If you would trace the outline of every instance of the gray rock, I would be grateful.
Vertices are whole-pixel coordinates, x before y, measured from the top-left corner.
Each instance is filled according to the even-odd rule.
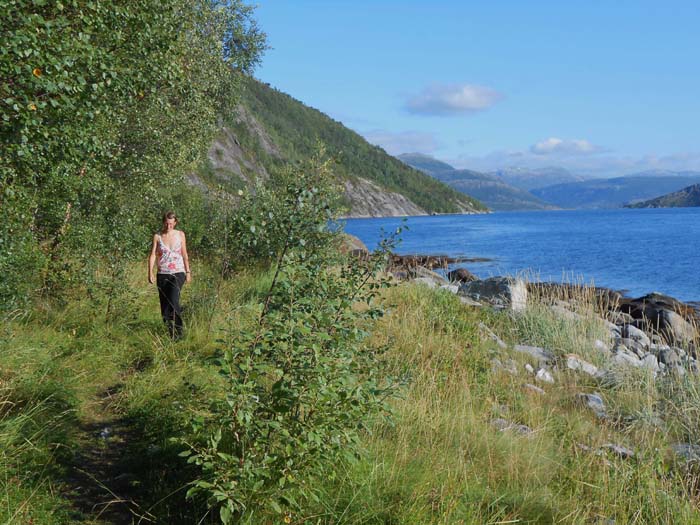
[[[647,353],[647,347],[640,342],[636,340],[628,338],[621,338],[616,340],[616,348],[623,346],[635,354],[639,357],[644,357]]]
[[[479,322],[479,329],[490,339],[495,342],[498,347],[502,349],[508,348],[507,347],[506,343],[499,338],[489,327],[482,322]]]
[[[537,372],[535,376],[536,381],[538,381],[551,384],[555,382],[553,377],[551,373],[545,369],[544,368],[540,368]]]
[[[526,307],[527,303],[527,286],[523,280],[506,277],[493,277],[488,279],[466,283],[460,286],[459,293],[478,301],[486,301],[494,305],[506,307],[517,312],[523,311]]]
[[[524,366],[525,370],[530,373],[533,374],[535,374],[535,370],[533,366],[531,364],[527,363]]]
[[[635,455],[634,451],[630,449],[623,446],[611,443],[606,444],[602,445],[601,449],[604,449],[623,459],[629,459],[634,457]]]
[[[601,352],[606,353],[610,352],[611,350],[610,346],[604,342],[598,339],[597,338],[594,342],[594,349]]]
[[[566,365],[568,369],[575,371],[580,371],[585,373],[593,377],[597,377],[599,374],[598,368],[594,365],[584,360],[576,354],[567,354],[565,357],[566,361]]]
[[[601,396],[597,394],[580,393],[576,395],[576,400],[581,404],[585,406],[591,410],[597,417],[602,418],[607,417],[606,406]]]
[[[555,357],[553,353],[540,347],[531,346],[527,345],[515,345],[514,350],[518,352],[527,354],[536,359],[541,363],[545,364],[554,363]]]
[[[567,320],[574,321],[582,319],[582,316],[577,313],[572,311],[566,307],[562,305],[558,304],[554,304],[549,307],[552,312],[561,319]]]
[[[665,350],[670,350],[671,348],[669,345],[661,343],[653,343],[651,344],[650,345],[650,351],[656,353],[657,355],[660,351]]]
[[[433,280],[437,286],[446,285],[451,284],[446,278],[436,272],[422,266],[415,266],[410,270],[413,275],[417,278],[425,278]]]
[[[460,288],[456,285],[452,284],[449,284],[445,285],[441,285],[438,287],[442,290],[445,290],[453,294],[457,294],[459,289]]]
[[[609,313],[611,320],[616,324],[621,325],[625,324],[634,323],[635,319],[631,315],[627,313],[615,310]]]
[[[618,351],[613,355],[612,360],[614,364],[624,368],[627,367],[640,367],[642,363],[638,356],[628,350],[623,346],[618,348]]]
[[[532,429],[525,425],[517,424],[502,418],[497,418],[492,420],[491,421],[491,425],[498,430],[502,432],[511,431],[521,435],[529,435],[533,433]]]
[[[680,458],[688,462],[700,462],[700,445],[696,445],[687,443],[679,443],[670,446],[671,450]]]
[[[505,372],[511,375],[518,375],[518,368],[516,363],[511,359],[506,360],[505,362],[501,362],[499,358],[495,358],[491,360],[491,365],[492,371],[496,372],[501,371]]]
[[[652,354],[647,354],[641,361],[641,366],[656,372],[661,371],[656,357]]]
[[[622,338],[631,339],[640,343],[645,347],[649,348],[651,342],[647,334],[632,324],[625,324],[621,326],[621,334]]]
[[[673,366],[681,364],[681,360],[677,352],[673,349],[668,348],[660,351],[658,355],[658,361],[668,366]]]
[[[523,388],[528,391],[541,395],[543,395],[547,392],[541,388],[537,386],[532,384],[527,383],[523,385]]]
[[[426,286],[432,289],[436,289],[438,286],[438,282],[429,277],[418,277],[413,280],[414,283],[421,284]]]
[[[464,268],[458,268],[447,273],[447,277],[451,282],[462,283],[477,281],[479,278],[472,274],[468,269]]]
[[[659,312],[658,321],[659,330],[670,340],[685,343],[693,341],[696,335],[696,332],[692,325],[677,313],[669,310],[663,310]]]
[[[471,306],[478,307],[484,306],[482,304],[468,297],[463,296],[459,296],[459,299],[461,303],[467,306]]]

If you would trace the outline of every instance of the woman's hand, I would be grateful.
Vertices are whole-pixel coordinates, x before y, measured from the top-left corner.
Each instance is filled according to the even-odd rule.
[[[155,280],[154,276],[152,272],[150,272],[148,278],[149,285],[150,284],[154,284]]]
[[[192,278],[191,277],[191,272],[187,271],[189,272],[186,272],[186,283],[191,283]]]

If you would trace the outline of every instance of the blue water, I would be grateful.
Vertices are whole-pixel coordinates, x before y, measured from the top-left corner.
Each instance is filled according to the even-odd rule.
[[[635,298],[655,290],[685,301],[700,301],[700,208],[678,208],[674,209],[629,209],[520,212],[505,212],[482,215],[449,215],[406,218],[350,219],[346,221],[346,231],[360,238],[371,248],[375,247],[383,230],[391,232],[403,224],[409,228],[401,234],[402,241],[396,252],[402,254],[444,254],[452,256],[483,257],[493,260],[481,263],[460,263],[478,276],[509,275],[528,272],[541,280],[583,282],[625,291]]]

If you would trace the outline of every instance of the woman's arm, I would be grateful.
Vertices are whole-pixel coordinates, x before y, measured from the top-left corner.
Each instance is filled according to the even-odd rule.
[[[186,281],[187,283],[191,282],[191,274],[188,256],[186,244],[186,237],[184,232],[180,232],[181,234],[181,252],[183,260],[185,270],[186,274]]]
[[[148,282],[152,285],[155,281],[155,276],[154,278],[153,268],[156,261],[156,255],[157,247],[158,243],[157,234],[154,234],[152,248],[151,252],[148,259]]]

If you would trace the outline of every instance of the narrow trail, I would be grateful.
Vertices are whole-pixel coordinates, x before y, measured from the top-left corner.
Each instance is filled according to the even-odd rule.
[[[74,523],[88,525],[128,525],[152,523],[153,519],[138,506],[139,492],[136,476],[128,470],[135,464],[134,459],[129,457],[128,443],[139,438],[138,434],[127,419],[119,415],[115,409],[116,398],[123,385],[117,384],[106,389],[96,396],[90,415],[80,422],[77,439],[79,447],[70,464],[68,477],[65,484],[66,488],[65,497],[71,502],[75,509]]]

